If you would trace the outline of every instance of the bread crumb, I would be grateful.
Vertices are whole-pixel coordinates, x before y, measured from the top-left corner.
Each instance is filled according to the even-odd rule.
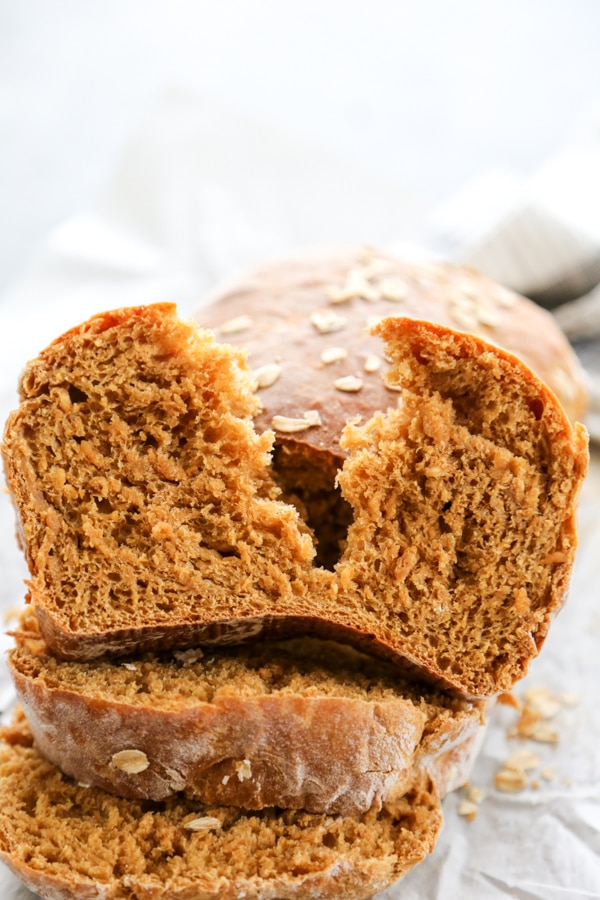
[[[561,692],[558,696],[559,700],[563,706],[571,707],[575,707],[579,705],[581,701],[580,695],[574,692]]]
[[[516,697],[516,695],[510,692],[504,692],[499,695],[497,700],[498,704],[503,705],[510,706],[520,711],[522,707],[521,701]]]
[[[549,781],[553,779],[555,775],[555,771],[552,767],[548,767],[541,770],[540,775],[541,778],[547,781]]]
[[[473,803],[478,804],[482,802],[485,797],[485,793],[483,789],[475,786],[470,786],[467,791],[467,799]]]
[[[463,800],[459,803],[458,810],[458,815],[459,815],[467,819],[467,821],[473,821],[476,817],[478,813],[478,809],[477,804],[468,800]]]
[[[502,768],[496,773],[494,781],[496,788],[504,792],[518,792],[524,789],[527,785],[527,779],[524,771],[504,768]]]
[[[137,671],[137,667],[135,663],[131,662],[122,662],[122,667],[130,671]]]
[[[111,762],[114,767],[119,769],[127,774],[138,774],[146,770],[149,766],[149,760],[144,752],[136,749],[126,749],[116,753],[112,757]]]
[[[176,660],[182,664],[183,668],[186,668],[191,666],[203,658],[204,654],[202,650],[198,648],[191,649],[180,651],[176,651],[172,654]]]
[[[531,740],[542,743],[558,743],[559,739],[559,733],[553,728],[545,722],[539,722],[535,724],[528,730],[527,737]]]
[[[525,692],[524,697],[525,705],[530,707],[534,710],[539,713],[542,719],[547,719],[552,718],[557,715],[561,708],[561,703],[557,696],[544,687],[537,687],[529,689]]]
[[[528,749],[521,749],[516,751],[505,761],[504,766],[505,768],[518,771],[520,770],[525,771],[531,770],[537,768],[540,764],[540,758]]]

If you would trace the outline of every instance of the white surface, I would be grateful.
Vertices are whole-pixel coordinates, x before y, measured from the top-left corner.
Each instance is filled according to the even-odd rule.
[[[223,101],[359,164],[408,191],[430,208],[483,170],[499,166],[527,174],[539,166],[563,140],[583,110],[598,101],[600,6],[595,0],[506,0],[495,4],[469,0],[220,0],[0,0],[0,293],[20,272],[50,229],[94,202],[135,126],[165,87],[182,86]]]

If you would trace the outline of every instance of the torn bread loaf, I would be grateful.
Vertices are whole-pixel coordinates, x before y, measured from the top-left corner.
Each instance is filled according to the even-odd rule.
[[[469,268],[431,261],[403,259],[369,247],[351,246],[310,252],[264,264],[215,289],[195,316],[203,326],[214,329],[219,339],[244,348],[248,353],[248,363],[256,377],[262,408],[254,420],[258,431],[275,430],[273,468],[288,494],[303,505],[304,515],[318,536],[316,563],[331,567],[337,562],[353,511],[334,484],[346,454],[339,441],[347,422],[398,405],[398,386],[384,383],[389,364],[380,341],[371,332],[372,326],[386,317],[409,317],[438,323],[454,330],[470,332],[517,355],[554,391],[572,421],[581,420],[588,406],[584,374],[570,345],[551,313]],[[310,418],[317,411],[322,422],[317,428]]]
[[[304,639],[255,647],[203,651],[196,649],[119,661],[66,662],[49,655],[39,635],[34,617],[29,612],[16,633],[17,646],[8,659],[19,702],[26,715],[37,746],[44,756],[73,778],[128,798],[162,800],[179,792],[203,802],[257,809],[271,806],[356,816],[406,793],[426,773],[439,796],[465,783],[485,729],[485,704],[462,701],[430,687],[401,680],[393,668],[333,642]]]
[[[338,527],[340,503],[347,512],[348,533],[339,536],[338,556],[326,566],[315,564],[307,506],[281,470],[268,464],[272,433],[255,434],[250,419],[258,404],[240,354],[176,318],[173,307],[161,305],[100,315],[58,339],[27,367],[22,380],[22,403],[7,423],[4,454],[8,483],[17,504],[31,576],[30,596],[49,648],[66,658],[83,659],[110,653],[312,633],[373,649],[468,697],[484,697],[509,688],[525,673],[565,595],[575,551],[574,502],[588,462],[585,430],[572,427],[554,394],[520,360],[477,337],[412,319],[387,319],[375,330],[385,339],[392,386],[402,389],[402,406],[347,426],[340,440],[345,458],[335,484],[336,469],[309,445],[299,445],[294,466],[306,484],[325,483],[318,514],[323,533]],[[328,418],[327,405],[318,396],[306,409],[315,433]]]
[[[442,822],[439,801],[425,782],[396,803],[358,817],[337,816],[271,809],[250,813],[226,806],[206,805],[177,796],[162,802],[119,799],[97,788],[81,786],[54,767],[33,748],[27,726],[23,722],[4,730],[5,741],[0,747],[0,858],[29,888],[48,900],[82,900],[86,898],[156,900],[271,900],[282,897],[300,900],[324,900],[343,897],[347,900],[365,900],[395,882],[433,850]]]

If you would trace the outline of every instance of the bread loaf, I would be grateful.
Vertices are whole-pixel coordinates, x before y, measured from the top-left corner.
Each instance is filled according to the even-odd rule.
[[[35,618],[29,613],[16,634],[18,648],[9,654],[9,665],[20,703],[39,749],[45,757],[77,781],[101,787],[122,797],[163,800],[179,792],[203,802],[257,809],[271,806],[356,816],[404,794],[426,773],[440,796],[466,782],[485,727],[485,704],[470,704],[423,685],[400,680],[393,668],[338,644],[307,639],[249,648],[227,648],[204,654],[198,649],[132,659],[126,662],[96,661],[85,663],[59,661],[48,653],[36,629]]]
[[[388,887],[432,851],[442,823],[439,802],[426,783],[416,787],[399,802],[356,818],[271,809],[251,813],[230,807],[209,806],[177,796],[161,803],[117,798],[97,788],[80,786],[49,763],[31,745],[31,737],[24,722],[5,731],[5,742],[0,747],[0,858],[29,888],[48,900],[121,900],[127,896],[141,900],[243,900],[324,900],[336,898],[363,900]]]
[[[385,339],[392,387],[402,387],[402,407],[378,412],[361,425],[349,423],[341,438],[340,496],[328,450],[296,442],[268,464],[273,433],[255,434],[250,419],[258,404],[240,354],[176,319],[173,307],[161,305],[100,315],[61,337],[28,366],[22,380],[22,404],[8,421],[3,450],[8,482],[17,504],[31,575],[30,594],[44,636],[52,651],[71,659],[211,642],[224,643],[308,633],[369,647],[468,697],[483,697],[511,688],[540,649],[552,617],[563,602],[575,551],[574,505],[588,463],[585,431],[571,426],[555,395],[517,358],[477,337],[413,319],[386,319],[375,330]],[[327,397],[309,403],[302,418],[317,434],[328,420]],[[314,539],[337,544],[337,556],[314,565]],[[298,480],[309,488],[299,497]],[[347,534],[338,532],[345,515]]]

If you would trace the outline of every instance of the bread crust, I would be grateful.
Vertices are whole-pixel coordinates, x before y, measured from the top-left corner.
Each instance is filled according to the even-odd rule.
[[[450,701],[425,686],[406,683],[391,689],[393,670],[354,654],[348,663],[345,649],[340,671],[335,645],[318,642],[292,654],[284,645],[263,648],[252,663],[242,649],[234,655],[235,669],[225,691],[220,691],[209,701],[182,701],[179,690],[193,691],[195,681],[214,685],[214,670],[201,659],[189,673],[173,661],[139,660],[126,664],[136,670],[143,665],[151,670],[151,683],[166,684],[175,671],[178,686],[159,696],[140,693],[146,681],[135,682],[137,675],[124,675],[119,663],[103,663],[101,674],[93,664],[71,664],[68,678],[63,675],[68,664],[50,660],[37,638],[17,632],[18,648],[9,654],[9,666],[20,704],[25,713],[38,749],[46,758],[80,783],[92,784],[123,797],[161,801],[179,792],[206,803],[260,809],[270,806],[355,816],[404,795],[425,772],[441,797],[466,781],[487,720],[486,705]],[[276,669],[277,674],[300,672],[295,690],[250,693],[247,680],[260,664]],[[145,757],[145,769],[129,773],[114,763],[115,755],[130,749]],[[134,683],[134,701],[118,691],[124,677]],[[353,681],[353,672],[358,687],[352,696],[344,696],[344,683]],[[366,662],[369,682],[358,682]],[[387,685],[385,699],[376,693]]]
[[[199,324],[214,329],[219,338],[246,349],[251,370],[279,361],[283,374],[272,384],[258,392],[263,408],[255,420],[258,430],[270,430],[274,414],[297,418],[309,407],[325,411],[322,427],[295,434],[276,433],[278,443],[303,446],[341,460],[340,436],[348,420],[397,405],[398,394],[388,389],[379,377],[387,369],[380,342],[368,333],[374,323],[388,317],[408,317],[439,324],[453,330],[469,332],[516,355],[546,383],[559,399],[572,422],[582,420],[588,405],[586,380],[573,350],[551,314],[531,301],[503,287],[470,268],[446,263],[403,259],[369,247],[350,246],[303,253],[264,264],[216,288],[195,315]],[[321,332],[310,319],[313,314],[325,311],[336,315],[343,324]],[[334,380],[347,375],[359,375],[364,384],[358,393],[335,390]],[[339,347],[347,354],[333,363],[323,363],[320,353],[332,346]],[[230,331],[227,326],[244,315],[249,324],[240,331]],[[371,355],[380,360],[381,368],[368,372],[364,366]],[[359,295],[361,281],[372,288],[374,300]],[[332,303],[336,291],[348,299]]]
[[[32,580],[29,590],[47,643],[60,656],[83,659],[155,646],[192,645],[197,642],[234,643],[287,635],[301,629],[323,637],[339,637],[397,659],[400,666],[418,667],[424,677],[468,697],[483,697],[511,688],[540,648],[552,618],[563,601],[575,551],[574,511],[576,495],[588,463],[584,429],[573,429],[552,392],[519,359],[473,335],[455,332],[435,323],[396,318],[384,320],[376,332],[388,340],[396,386],[401,372],[407,398],[412,390],[414,419],[409,423],[402,409],[375,414],[364,426],[348,424],[339,442],[340,454],[348,453],[338,477],[346,501],[351,500],[354,519],[333,570],[313,565],[310,536],[294,506],[293,489],[280,501],[266,454],[273,435],[253,433],[248,416],[257,407],[240,354],[201,339],[205,363],[211,372],[216,359],[224,392],[223,373],[240,372],[238,391],[224,397],[209,380],[202,390],[223,407],[237,438],[225,444],[227,455],[217,460],[230,482],[225,487],[222,475],[203,485],[198,498],[182,499],[188,480],[176,457],[156,462],[166,474],[159,483],[169,497],[174,480],[177,499],[143,512],[149,523],[141,534],[143,552],[133,557],[128,546],[104,531],[103,495],[94,499],[85,483],[82,491],[97,515],[82,532],[70,525],[68,550],[79,568],[79,540],[83,540],[92,563],[106,572],[117,558],[122,568],[109,574],[118,582],[133,581],[130,593],[114,612],[111,598],[116,589],[106,582],[107,619],[95,623],[83,597],[84,611],[64,609],[64,596],[50,580],[64,562],[53,543],[77,508],[68,502],[62,519],[44,496],[44,471],[33,472],[28,455],[36,442],[26,415],[47,402],[48,381],[54,377],[52,352],[65,350],[67,372],[80,341],[111,331],[123,340],[143,315],[160,334],[177,365],[194,334],[177,323],[169,306],[105,314],[62,337],[29,366],[22,383],[29,398],[8,423],[4,451],[8,480],[22,518]],[[496,455],[515,484],[525,463],[507,447],[472,431],[469,421],[459,422],[461,397],[440,398],[439,391],[417,385],[420,347],[444,360],[446,374],[469,362],[476,370],[475,395],[488,381],[496,391],[512,389],[518,411],[548,459],[533,474],[533,494],[546,478],[556,520],[545,538],[549,545],[532,576],[541,599],[530,615],[516,575],[511,573],[506,603],[522,604],[524,615],[500,612],[508,634],[491,666],[478,663],[460,672],[442,649],[419,643],[420,628],[403,632],[396,615],[408,601],[398,593],[397,572],[410,571],[415,553],[428,553],[428,545],[412,549],[402,564],[397,537],[391,541],[392,557],[385,587],[391,600],[372,588],[378,579],[381,504],[372,494],[372,471],[381,469],[382,496],[400,456],[389,456],[391,446],[413,453],[407,431],[433,403],[433,425],[453,414],[459,424],[450,426],[450,446],[456,436],[473,448],[485,478]],[[197,564],[181,553],[173,507],[189,518],[214,506],[214,491],[232,507],[208,551],[200,544]],[[143,623],[128,597],[150,589],[147,574],[160,576],[179,553],[168,590],[187,604],[185,613],[167,603],[145,604]],[[253,462],[247,509],[236,499],[246,483],[231,476],[243,447]],[[95,478],[96,466],[116,470],[110,447],[105,455],[84,442],[85,460]],[[319,473],[326,447],[320,441],[316,461],[308,444],[302,447],[309,478]],[[245,535],[234,534],[238,512],[246,515],[248,507],[262,517],[260,530],[250,515]],[[193,356],[185,359],[183,377],[196,378]],[[524,552],[529,525],[513,537]],[[514,497],[499,495],[498,504],[514,511]],[[392,511],[382,525],[390,533],[397,525]],[[82,458],[65,443],[68,465]],[[413,454],[411,483],[416,485],[419,462]],[[197,549],[197,532],[187,532],[188,547]],[[448,585],[462,581],[461,566],[456,567]],[[480,613],[488,600],[480,590],[476,606]],[[130,461],[127,452],[116,464],[119,471]],[[460,484],[468,486],[470,474],[459,471]],[[137,490],[138,506],[150,492]],[[64,414],[65,421],[77,405],[77,397]],[[497,522],[513,515],[500,508]],[[401,490],[385,502],[399,504]],[[444,519],[441,505],[432,522]],[[425,597],[423,610],[436,598]],[[75,573],[66,571],[72,586]],[[141,469],[142,486],[148,469]],[[128,474],[123,493],[129,493]],[[73,421],[82,421],[76,409]]]
[[[260,818],[223,807],[206,807],[175,800],[145,808],[141,802],[112,797],[97,788],[82,788],[61,774],[24,741],[0,750],[0,786],[6,799],[0,811],[0,859],[32,890],[48,900],[118,900],[129,895],[144,900],[246,900],[274,900],[283,896],[300,900],[327,900],[342,896],[351,900],[365,900],[397,880],[433,850],[441,825],[440,803],[425,782],[388,809],[354,818],[266,811]],[[204,815],[218,821],[218,830],[195,833],[185,827],[194,817]],[[36,795],[36,810],[29,809],[26,797]],[[282,862],[289,854],[289,864],[282,869]],[[387,842],[378,850],[378,840]]]

